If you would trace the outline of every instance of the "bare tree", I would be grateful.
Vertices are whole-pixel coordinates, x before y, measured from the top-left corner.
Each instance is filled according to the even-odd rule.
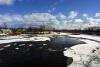
[[[43,32],[43,35],[45,30],[45,25],[40,25],[40,32]]]

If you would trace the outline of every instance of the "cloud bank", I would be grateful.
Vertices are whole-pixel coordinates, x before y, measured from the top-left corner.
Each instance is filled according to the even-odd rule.
[[[15,0],[0,0],[0,5],[12,5],[13,4]]]
[[[34,13],[22,15],[18,14],[12,14],[14,15],[8,14],[0,14],[0,24],[4,23],[8,23],[9,25],[9,23],[13,26],[25,26],[23,27],[33,26],[44,25],[42,24],[49,26],[51,26],[57,29],[76,29],[88,27],[93,26],[100,26],[100,19],[99,18],[95,18],[95,16],[93,17],[89,17],[88,14],[85,13],[81,16],[85,19],[84,20],[80,18],[75,18],[77,15],[79,14],[77,12],[73,11],[69,12],[68,18],[66,15],[65,15],[61,13],[60,13],[57,15],[53,15],[49,13]],[[17,22],[17,24],[16,25],[12,24],[14,23]],[[71,20],[70,18],[69,20],[69,16],[70,16]],[[72,19],[73,18],[74,18],[76,19]],[[87,18],[84,18],[85,17]]]

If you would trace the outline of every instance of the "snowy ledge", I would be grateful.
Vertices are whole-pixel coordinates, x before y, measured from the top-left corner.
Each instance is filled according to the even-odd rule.
[[[100,67],[100,37],[98,36],[90,35],[86,35],[80,34],[82,35],[69,35],[70,37],[83,38],[87,38],[85,39],[79,39],[82,41],[86,42],[86,44],[78,44],[74,46],[73,46],[69,49],[63,52],[64,54],[64,56],[71,57],[73,58],[73,60],[72,64],[67,67],[87,67],[84,65],[87,65],[89,67]],[[95,57],[98,59],[94,59]],[[95,41],[90,41],[93,40]],[[89,60],[91,60],[92,58],[92,61]],[[99,64],[98,62],[99,59]],[[68,60],[67,62],[69,62]],[[96,42],[97,41],[99,42]]]

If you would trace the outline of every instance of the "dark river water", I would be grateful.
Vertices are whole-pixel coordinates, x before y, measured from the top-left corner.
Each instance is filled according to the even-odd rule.
[[[66,50],[63,48],[67,47],[68,47],[68,48],[77,44],[83,44],[86,42],[79,41],[79,40],[75,38],[70,38],[65,36],[63,37],[57,37],[51,38],[51,41],[39,42],[34,42],[30,41],[26,42],[17,42],[2,44],[0,45],[0,49],[2,48],[2,50],[0,50],[0,63],[0,67],[66,67],[67,65],[66,60],[67,62],[68,57],[66,57],[63,55],[63,51]],[[7,46],[5,45],[11,45],[7,47],[3,47],[5,46]]]

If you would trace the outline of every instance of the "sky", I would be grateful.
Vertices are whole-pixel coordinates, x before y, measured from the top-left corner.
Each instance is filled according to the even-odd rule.
[[[37,26],[42,25],[51,26],[57,29],[83,29],[87,27],[98,26],[100,26],[100,0],[0,0],[0,26],[3,26],[5,22],[8,26],[9,27],[22,27]]]

